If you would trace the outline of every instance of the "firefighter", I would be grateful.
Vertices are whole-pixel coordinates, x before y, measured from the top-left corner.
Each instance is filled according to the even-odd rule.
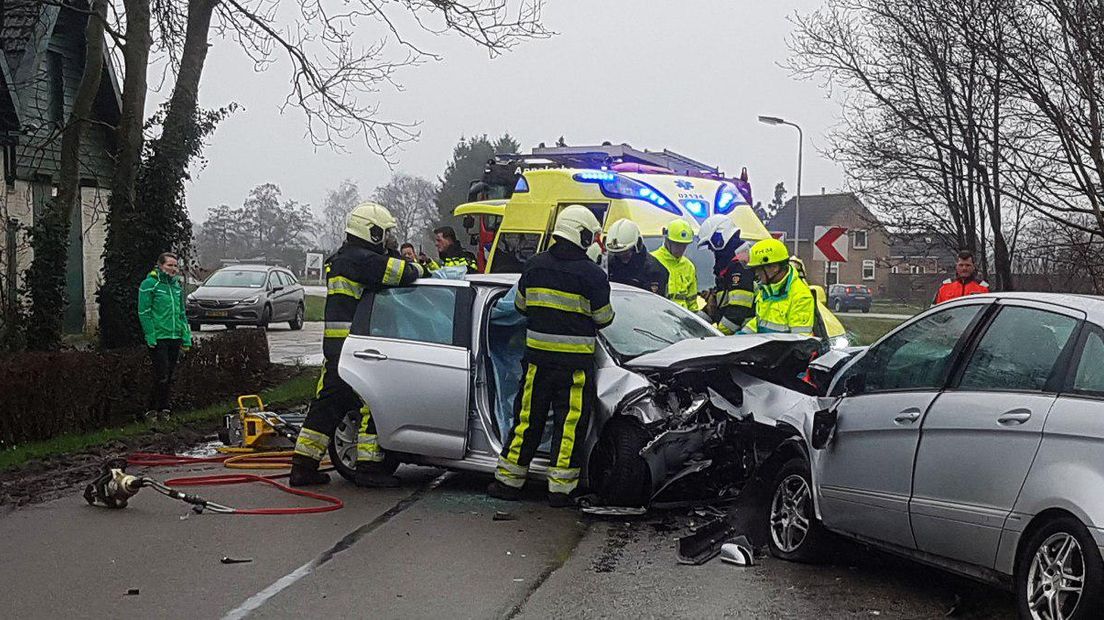
[[[695,265],[683,255],[694,238],[694,234],[689,222],[683,219],[675,219],[669,223],[663,232],[665,238],[663,245],[651,254],[667,269],[669,276],[667,290],[667,297],[679,305],[692,311],[698,310],[697,279]]]
[[[968,250],[959,251],[955,268],[956,278],[944,280],[937,292],[932,304],[935,305],[961,297],[969,295],[986,293],[990,292],[989,284],[978,277],[973,253]]]
[[[345,244],[327,261],[324,269],[327,282],[323,352],[325,360],[316,395],[296,442],[289,482],[293,487],[323,484],[329,481],[328,475],[318,471],[320,461],[326,453],[331,436],[347,412],[359,408],[362,415],[357,445],[356,485],[372,487],[395,487],[400,482],[383,467],[384,455],[377,442],[375,428],[369,408],[362,403],[352,388],[339,377],[338,364],[343,344],[347,336],[360,298],[366,293],[373,293],[385,287],[409,285],[425,272],[419,264],[388,256],[388,238],[396,223],[390,212],[378,203],[365,202],[354,209],[347,219]]]
[[[741,330],[745,323],[754,316],[755,278],[754,272],[746,265],[751,244],[741,238],[740,231],[730,217],[723,215],[713,215],[704,221],[699,231],[699,247],[708,248],[714,255],[715,286],[713,294],[716,301],[716,315],[709,318],[722,333],[730,336]]]
[[[548,415],[552,411],[554,422],[548,476],[549,503],[556,508],[573,504],[570,494],[577,488],[587,429],[596,399],[594,363],[598,331],[611,323],[614,315],[610,301],[610,287],[605,272],[587,257],[586,250],[602,229],[591,210],[579,205],[570,205],[559,214],[552,232],[555,242],[549,250],[536,255],[527,262],[519,282],[515,302],[517,310],[528,317],[522,381],[514,406],[514,426],[504,441],[494,480],[486,491],[493,497],[516,501],[526,480],[530,463],[540,443]]]
[[[607,232],[606,249],[610,256],[608,263],[609,278],[611,282],[627,284],[666,297],[669,275],[667,269],[653,256],[646,251],[638,226],[629,219],[621,219],[614,223]]]
[[[443,226],[434,229],[434,241],[439,253],[440,265],[446,267],[459,266],[466,267],[469,274],[478,273],[478,267],[475,255],[462,248],[456,236],[455,230],[450,226]]]
[[[813,336],[816,319],[816,303],[813,293],[790,261],[790,256],[785,244],[775,238],[758,241],[750,248],[748,266],[754,270],[758,285],[755,302],[755,317],[744,327],[748,331],[763,333],[791,333]]]

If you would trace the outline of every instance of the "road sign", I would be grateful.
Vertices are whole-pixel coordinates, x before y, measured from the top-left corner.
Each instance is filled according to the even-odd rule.
[[[309,271],[313,270],[321,272],[323,265],[323,254],[319,253],[314,253],[308,252],[306,255],[306,260],[305,269]]]
[[[847,262],[849,236],[847,234],[847,228],[836,226],[816,226],[814,232],[814,260],[833,262]]]
[[[771,236],[775,239],[783,241],[787,240],[786,239],[786,232],[770,231]]]

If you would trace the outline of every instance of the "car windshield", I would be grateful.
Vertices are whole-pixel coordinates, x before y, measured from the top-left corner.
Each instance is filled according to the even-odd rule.
[[[263,287],[266,279],[266,272],[254,270],[226,269],[217,272],[211,276],[204,284],[204,286],[211,287],[259,288]]]
[[[644,291],[613,290],[611,300],[615,313],[613,324],[601,331],[603,338],[616,354],[627,359],[654,352],[664,348],[673,343],[684,340],[719,335],[715,331],[700,322],[687,311],[660,297]]]

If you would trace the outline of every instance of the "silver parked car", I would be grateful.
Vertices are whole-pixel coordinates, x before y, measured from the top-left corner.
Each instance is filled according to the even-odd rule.
[[[769,412],[751,417],[740,410],[741,394],[732,377],[743,367],[793,382],[819,343],[801,336],[724,336],[694,314],[655,294],[615,284],[610,298],[616,314],[613,324],[601,331],[596,361],[598,404],[585,441],[583,481],[604,505],[640,507],[659,496],[684,498],[691,493],[717,497],[736,492],[754,472],[758,462],[789,434],[778,432]],[[469,276],[462,280],[421,279],[412,287],[390,289],[361,299],[338,365],[340,374],[370,407],[391,468],[403,462],[491,473],[513,418],[513,404],[520,385],[525,338],[525,319],[513,309],[515,274]],[[331,461],[344,477],[353,478],[360,412],[351,410],[337,430],[330,446]],[[547,442],[532,463],[531,474],[538,479],[547,473]]]
[[[1021,617],[1045,619],[1102,617],[1104,524],[1104,298],[1074,295],[1008,293],[968,297],[931,308],[846,362],[835,352],[817,364],[814,374],[831,382],[821,409],[797,422],[804,439],[774,478],[769,518],[771,552],[780,558],[815,561],[827,530],[967,576],[1013,587]]]
[[[235,265],[220,269],[208,277],[186,300],[186,314],[193,333],[199,331],[204,324],[220,324],[232,327],[239,325],[251,325],[267,328],[271,323],[287,322],[293,330],[302,329],[305,320],[304,289],[292,273],[285,268],[263,265]]]

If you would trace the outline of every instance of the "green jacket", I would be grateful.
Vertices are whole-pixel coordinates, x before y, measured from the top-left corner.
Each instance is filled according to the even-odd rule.
[[[173,339],[181,339],[184,347],[190,347],[192,343],[192,335],[186,316],[184,296],[180,277],[170,276],[155,268],[139,286],[138,314],[147,345],[154,346],[158,340]]]

